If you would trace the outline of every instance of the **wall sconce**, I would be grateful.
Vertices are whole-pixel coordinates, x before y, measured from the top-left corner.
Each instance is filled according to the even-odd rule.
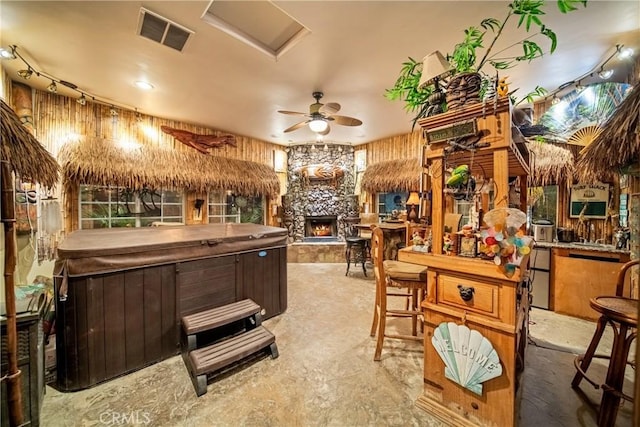
[[[420,198],[418,193],[416,192],[410,192],[410,194],[407,200],[406,204],[407,206],[411,206],[411,209],[408,215],[408,218],[410,222],[415,223],[417,220],[418,216],[416,210],[416,206],[420,204]]]
[[[193,219],[197,221],[201,221],[202,219],[202,209],[201,209],[205,201],[202,199],[195,199],[194,204],[194,212]]]

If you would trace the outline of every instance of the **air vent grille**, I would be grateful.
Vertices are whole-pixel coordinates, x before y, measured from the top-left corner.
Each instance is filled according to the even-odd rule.
[[[146,9],[142,8],[140,10],[139,29],[138,34],[141,36],[157,42],[177,50],[182,51],[191,34],[195,33],[194,32],[182,26]]]

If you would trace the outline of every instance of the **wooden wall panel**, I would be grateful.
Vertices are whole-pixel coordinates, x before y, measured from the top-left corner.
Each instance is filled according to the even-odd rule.
[[[113,140],[134,141],[140,144],[171,147],[179,151],[194,150],[161,131],[161,125],[177,128],[200,134],[209,134],[222,135],[228,132],[182,122],[155,117],[127,110],[115,109],[117,116],[111,115],[111,107],[90,102],[83,106],[77,103],[74,99],[35,89],[33,97],[36,136],[55,157],[64,143],[79,137],[86,136]],[[282,150],[282,146],[261,140],[235,134],[237,147],[226,145],[211,151],[213,155],[250,161],[273,166],[274,150]]]

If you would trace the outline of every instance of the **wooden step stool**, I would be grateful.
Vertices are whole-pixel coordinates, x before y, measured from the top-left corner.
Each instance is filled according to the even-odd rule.
[[[189,372],[197,395],[205,394],[207,390],[207,375],[226,367],[247,357],[267,349],[273,358],[279,357],[274,335],[261,325],[261,307],[248,298],[234,303],[182,317],[182,357]],[[212,343],[204,338],[209,332],[229,326],[235,324],[241,324],[239,333],[229,335],[217,340]]]

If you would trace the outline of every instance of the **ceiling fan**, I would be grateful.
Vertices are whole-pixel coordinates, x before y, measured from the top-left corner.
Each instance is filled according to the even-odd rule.
[[[323,96],[323,92],[313,92],[312,96],[315,98],[316,102],[310,105],[308,113],[280,110],[278,112],[283,114],[296,115],[307,117],[307,120],[295,124],[284,130],[285,133],[299,129],[308,124],[310,130],[320,135],[327,135],[330,131],[329,123],[332,122],[339,125],[350,126],[358,126],[362,124],[361,120],[351,117],[334,114],[340,110],[341,106],[337,103],[329,103],[323,104],[319,102]]]

